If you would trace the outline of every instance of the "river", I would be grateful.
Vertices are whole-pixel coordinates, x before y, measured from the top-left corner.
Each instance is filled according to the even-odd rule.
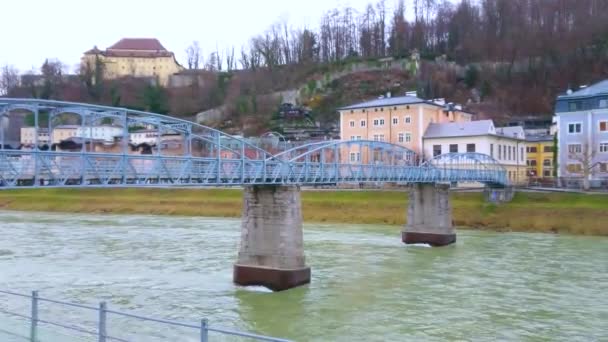
[[[430,341],[467,340],[593,341],[608,340],[608,238],[516,233],[496,233],[460,230],[456,245],[440,248],[402,245],[398,226],[305,224],[305,246],[308,265],[312,267],[311,285],[274,294],[259,288],[243,288],[232,285],[232,266],[237,252],[240,224],[238,219],[0,212],[0,289],[25,292],[38,289],[43,297],[94,304],[103,299],[114,309],[195,323],[206,316],[213,325],[304,341]],[[138,341],[196,341],[196,331],[169,329],[128,319],[109,320],[109,333]],[[64,309],[42,303],[40,316],[79,324],[86,322],[94,329],[95,315],[78,309]],[[28,312],[28,303],[22,299],[0,295],[0,308]],[[27,331],[27,325],[0,315],[0,327]],[[69,334],[53,337],[56,330],[44,326],[49,341],[85,341]],[[211,340],[230,340],[212,333]]]

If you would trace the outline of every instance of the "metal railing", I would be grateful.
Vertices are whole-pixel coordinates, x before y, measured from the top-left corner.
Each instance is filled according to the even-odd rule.
[[[32,291],[31,295],[23,294],[10,291],[0,290],[0,294],[2,294],[24,298],[29,298],[31,301],[31,316],[25,315],[0,308],[0,313],[28,320],[30,321],[30,328],[29,337],[19,336],[32,342],[41,342],[38,336],[39,324],[45,324],[62,328],[92,336],[96,336],[98,342],[118,341],[119,342],[131,342],[131,340],[121,338],[114,336],[108,335],[108,322],[107,318],[109,314],[151,322],[164,324],[176,327],[183,327],[198,330],[201,342],[209,342],[209,332],[213,332],[228,335],[253,339],[261,341],[282,342],[289,342],[289,340],[239,331],[223,328],[210,326],[207,319],[201,319],[200,324],[190,324],[177,321],[147,317],[135,314],[109,309],[106,302],[100,302],[98,306],[92,306],[62,301],[40,297],[38,291]],[[97,324],[97,329],[93,330],[73,325],[47,320],[40,317],[40,304],[44,302],[94,311],[98,313]]]

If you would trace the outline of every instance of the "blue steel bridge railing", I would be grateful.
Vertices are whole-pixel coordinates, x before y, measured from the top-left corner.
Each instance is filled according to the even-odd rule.
[[[85,335],[96,337],[97,342],[107,342],[111,341],[126,342],[131,342],[132,340],[109,335],[109,315],[113,315],[161,324],[168,326],[187,328],[191,329],[197,332],[201,342],[209,342],[209,332],[251,339],[260,341],[281,342],[289,342],[289,340],[217,327],[209,325],[207,319],[202,319],[199,324],[193,324],[170,320],[155,318],[109,309],[108,305],[104,302],[100,302],[98,306],[85,305],[40,297],[38,291],[33,291],[30,295],[4,290],[0,290],[0,294],[28,299],[31,301],[30,314],[23,314],[7,310],[0,306],[0,313],[26,320],[30,322],[29,336],[22,336],[17,333],[0,330],[0,334],[4,332],[27,341],[34,342],[45,342],[39,338],[39,326],[43,324],[64,329]],[[65,306],[93,311],[97,313],[97,324],[96,328],[90,328],[69,324],[59,320],[52,320],[45,318],[40,315],[40,306],[44,303]],[[138,336],[137,341],[141,341],[146,336]]]
[[[159,158],[142,155],[121,155],[90,153],[23,151],[0,151],[0,188],[5,189],[27,187],[101,187],[192,186],[229,186],[253,184],[323,184],[380,182],[417,183],[461,182],[477,182],[499,184],[506,184],[505,171],[489,169],[484,166],[472,168],[425,165],[421,166],[350,163],[299,162],[293,161],[288,163],[264,160],[238,160],[206,158],[168,157]]]
[[[419,183],[460,182],[477,182],[499,184],[506,184],[506,171],[489,168],[484,164],[475,164],[471,166],[439,164],[435,165],[398,165],[331,162],[296,161],[284,162],[269,160],[255,160],[225,159],[186,157],[158,157],[142,155],[125,155],[116,154],[5,150],[0,152],[0,188],[6,189],[25,187],[71,187],[172,186],[228,186],[254,184],[313,184],[379,182]]]

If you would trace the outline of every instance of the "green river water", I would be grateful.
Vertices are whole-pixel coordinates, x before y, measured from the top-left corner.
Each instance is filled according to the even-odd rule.
[[[459,230],[456,245],[440,248],[402,245],[396,226],[305,224],[305,246],[308,265],[312,267],[312,284],[276,294],[261,288],[243,288],[232,285],[232,268],[238,245],[240,221],[235,219],[0,212],[0,289],[26,293],[37,289],[44,297],[90,304],[105,300],[111,308],[146,315],[195,323],[206,317],[211,325],[304,341],[608,341],[608,238],[514,233],[495,233]],[[110,318],[109,334],[133,341],[197,341],[197,331],[164,327],[131,319]],[[95,329],[96,315],[85,310],[66,308],[42,303],[41,317]],[[21,341],[12,333],[26,334],[28,323],[0,313],[0,341]],[[86,341],[94,339],[42,325],[42,341]],[[0,309],[29,313],[29,302],[18,297],[0,295]],[[210,341],[245,341],[211,333]]]

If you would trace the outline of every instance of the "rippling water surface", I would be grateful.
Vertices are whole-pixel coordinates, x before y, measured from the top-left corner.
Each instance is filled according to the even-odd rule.
[[[464,340],[597,341],[608,340],[608,238],[460,231],[457,244],[442,249],[400,244],[398,227],[307,224],[305,228],[306,261],[312,268],[313,276],[311,285],[279,293],[237,287],[232,284],[232,265],[235,259],[240,229],[239,220],[232,219],[0,212],[0,289],[27,292],[36,289],[45,297],[92,304],[105,299],[111,308],[195,323],[206,316],[213,325],[304,341],[429,341]],[[196,332],[111,317],[109,323],[110,334],[139,341],[197,341]],[[42,303],[41,317],[95,327],[95,314],[83,310],[62,308]],[[0,294],[0,308],[28,312],[28,302]],[[86,339],[44,326],[47,340],[68,341]],[[27,331],[25,323],[0,315],[0,330]],[[212,333],[212,340],[229,340]],[[0,331],[0,340],[11,340],[7,337]]]

